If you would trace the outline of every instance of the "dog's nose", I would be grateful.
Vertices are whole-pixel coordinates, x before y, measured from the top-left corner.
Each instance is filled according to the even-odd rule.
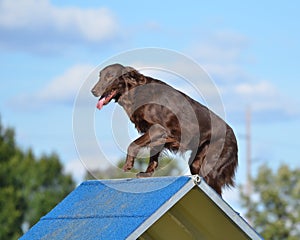
[[[91,91],[94,96],[97,96],[97,92],[96,89],[93,88]]]

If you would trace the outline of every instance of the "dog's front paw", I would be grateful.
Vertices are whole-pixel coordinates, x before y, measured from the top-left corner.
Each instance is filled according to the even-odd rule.
[[[154,172],[140,172],[136,174],[137,179],[138,178],[142,178],[151,177],[153,173]]]
[[[125,163],[125,165],[123,167],[123,171],[126,172],[131,170],[132,168],[132,164],[129,164]]]
[[[131,170],[133,166],[134,160],[132,157],[128,156],[127,155],[126,161],[123,167],[123,171],[124,171],[126,172]]]

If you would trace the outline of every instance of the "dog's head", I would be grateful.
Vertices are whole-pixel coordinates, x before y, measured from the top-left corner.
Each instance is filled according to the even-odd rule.
[[[108,66],[101,70],[99,76],[99,80],[96,84],[91,91],[95,97],[100,97],[96,107],[100,110],[103,106],[107,104],[113,99],[117,102],[122,95],[137,83],[136,78],[138,72],[134,69],[130,67],[125,67],[120,64],[113,64]]]

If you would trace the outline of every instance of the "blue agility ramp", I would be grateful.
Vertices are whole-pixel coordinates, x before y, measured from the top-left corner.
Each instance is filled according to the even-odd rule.
[[[171,239],[212,239],[262,239],[229,205],[228,205],[198,176],[182,176],[180,177],[167,177],[136,179],[109,180],[89,181],[84,182],[72,192],[60,203],[27,232],[21,239],[82,239],[86,240],[93,239]]]

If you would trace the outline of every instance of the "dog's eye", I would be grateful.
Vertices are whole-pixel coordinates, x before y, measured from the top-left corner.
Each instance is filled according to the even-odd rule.
[[[105,80],[108,80],[106,81],[113,79],[114,75],[110,73],[107,73],[105,76]]]

